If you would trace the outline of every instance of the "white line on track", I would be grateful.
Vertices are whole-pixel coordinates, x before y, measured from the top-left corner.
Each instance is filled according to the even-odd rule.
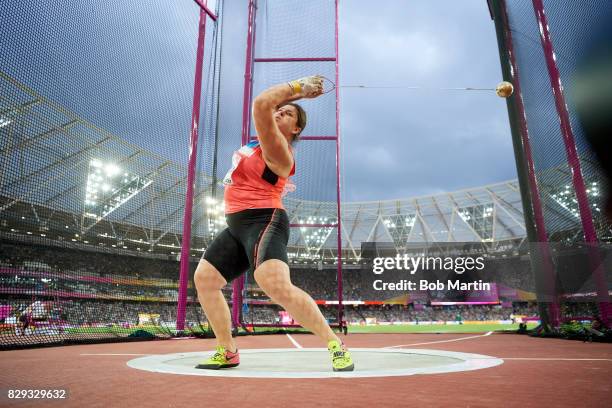
[[[455,339],[445,340],[426,342],[419,343],[405,344],[393,346],[388,346],[383,348],[394,348],[410,346],[424,345],[433,344],[444,343],[461,341],[484,337],[491,335],[494,332],[490,331],[482,335],[463,337]]]
[[[147,356],[151,354],[142,354],[124,353],[82,353],[81,356]]]
[[[293,344],[296,348],[302,349],[303,348],[291,335],[287,334],[286,334],[289,339]]]

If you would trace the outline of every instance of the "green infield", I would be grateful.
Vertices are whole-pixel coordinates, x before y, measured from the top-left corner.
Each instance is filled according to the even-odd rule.
[[[518,330],[519,324],[472,324],[450,325],[439,324],[437,325],[400,325],[374,325],[370,326],[360,325],[350,325],[348,328],[349,333],[483,333],[491,331],[514,331]],[[537,325],[534,322],[528,325],[529,330]]]
[[[348,329],[348,333],[424,333],[485,333],[491,331],[509,332],[518,330],[520,324],[475,324],[447,325],[443,324],[431,325],[413,325],[405,324],[383,325],[373,325],[369,326],[363,325],[349,325]],[[261,328],[255,328],[255,332],[280,331],[281,333],[284,329],[263,327]],[[304,331],[306,330],[290,328],[286,330],[291,333]],[[533,328],[537,325],[534,323],[528,323],[528,330]],[[244,332],[241,328],[240,332]]]

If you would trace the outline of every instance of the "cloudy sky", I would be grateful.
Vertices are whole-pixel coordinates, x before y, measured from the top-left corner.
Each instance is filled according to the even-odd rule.
[[[424,90],[343,88],[341,92],[341,133],[343,138],[344,178],[345,199],[355,201],[409,197],[467,188],[516,178],[510,133],[505,102],[492,92],[435,90],[441,87],[467,87],[492,88],[502,79],[494,28],[485,0],[445,0],[435,2],[420,0],[387,0],[374,3],[361,0],[350,0],[341,2],[340,25],[341,81],[343,85],[387,86],[416,86],[429,88]]]

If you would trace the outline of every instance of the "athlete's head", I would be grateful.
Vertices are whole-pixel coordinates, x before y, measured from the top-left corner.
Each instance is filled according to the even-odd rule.
[[[301,133],[304,129],[306,125],[307,119],[306,113],[302,107],[295,103],[287,103],[278,107],[274,115],[277,124],[282,133],[287,138],[288,142],[292,143],[298,140]]]

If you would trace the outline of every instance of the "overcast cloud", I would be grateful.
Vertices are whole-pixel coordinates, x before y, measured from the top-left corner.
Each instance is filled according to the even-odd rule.
[[[402,198],[454,190],[508,180],[516,177],[513,154],[505,102],[492,92],[462,91],[341,88],[341,132],[343,144],[344,199],[350,201]],[[502,79],[494,27],[485,0],[439,1],[435,3],[423,0],[389,0],[374,3],[361,0],[340,2],[340,71],[342,85],[447,87],[494,87]]]

